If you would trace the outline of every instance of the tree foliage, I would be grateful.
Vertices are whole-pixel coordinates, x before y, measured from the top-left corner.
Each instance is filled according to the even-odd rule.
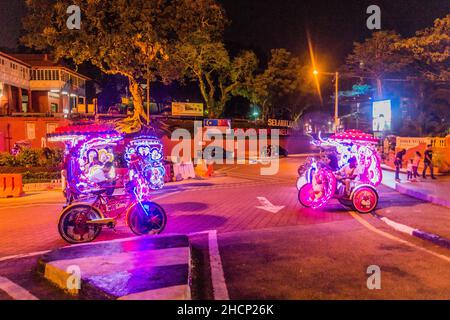
[[[223,42],[223,34],[225,26],[229,23],[222,7],[213,0],[201,0],[191,2],[187,1],[177,8],[178,16],[186,16],[190,18],[180,24],[177,34],[180,41],[171,48],[170,56],[174,59],[166,63],[162,72],[166,79],[184,79],[197,82],[202,96],[206,105],[208,117],[221,117],[226,103],[233,95],[237,95],[250,80],[258,62],[256,55],[249,51],[244,51],[235,57],[231,57]]]
[[[238,56],[231,58],[227,50],[221,41],[212,41],[208,36],[197,34],[191,36],[189,42],[175,46],[172,56],[176,62],[169,67],[173,70],[176,67],[175,77],[181,77],[198,83],[200,92],[206,104],[208,117],[221,117],[226,103],[232,95],[238,94],[247,83],[251,81],[252,75],[258,63],[258,61],[254,53],[247,51],[242,52]]]
[[[355,42],[353,52],[347,57],[344,71],[356,76],[365,77],[369,77],[375,81],[377,88],[378,97],[381,98],[383,94],[382,85],[383,78],[390,74],[400,71],[410,64],[412,60],[408,55],[404,55],[396,49],[396,45],[401,41],[401,36],[393,31],[379,31],[373,33],[371,37],[367,39],[362,43]]]
[[[406,49],[407,52],[412,55],[417,62],[420,70],[427,80],[434,81],[450,81],[450,13],[443,18],[435,20],[433,27],[418,31],[414,37],[409,38],[397,43],[396,47],[402,49]]]
[[[177,9],[177,4],[194,1],[178,0],[174,1],[164,0],[149,1],[145,0],[27,0],[28,15],[24,20],[24,29],[28,32],[22,39],[23,44],[38,49],[52,51],[56,59],[66,58],[73,60],[77,65],[86,62],[90,62],[106,74],[117,74],[125,76],[129,81],[129,88],[134,100],[134,115],[119,124],[118,129],[126,131],[135,131],[140,129],[141,123],[141,118],[147,118],[143,108],[141,87],[139,85],[139,79],[156,76],[160,62],[171,58],[167,54],[169,45],[175,41],[173,34],[182,20]],[[68,16],[66,12],[68,6],[74,4],[80,7],[82,16],[81,30],[71,30],[67,28],[66,23]]]
[[[263,72],[256,74],[249,86],[245,86],[247,90],[246,95],[252,103],[261,106],[263,119],[267,119],[268,115],[272,112],[274,108],[285,102],[286,98],[290,98],[289,109],[292,118],[296,119],[301,113],[305,104],[304,98],[311,95],[313,91],[312,77],[310,75],[310,67],[305,64],[301,64],[301,60],[285,49],[273,49],[268,62],[267,67]],[[296,93],[296,99],[292,98]],[[303,100],[299,105],[300,99]]]

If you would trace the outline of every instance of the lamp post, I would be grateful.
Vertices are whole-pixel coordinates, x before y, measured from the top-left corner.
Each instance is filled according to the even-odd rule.
[[[318,77],[319,73],[322,74],[332,76],[336,77],[335,78],[335,95],[334,114],[334,124],[336,133],[338,131],[339,123],[339,76],[339,72],[332,73],[328,72],[319,72],[317,69],[313,70],[313,75]]]

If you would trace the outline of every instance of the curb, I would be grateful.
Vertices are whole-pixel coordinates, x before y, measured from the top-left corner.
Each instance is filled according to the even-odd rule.
[[[442,199],[435,196],[410,189],[405,187],[400,184],[396,183],[395,188],[395,190],[401,193],[421,200],[426,201],[431,203],[449,208],[450,208],[450,200]]]
[[[61,248],[42,255],[38,261],[37,272],[51,283],[69,294],[77,296],[81,299],[98,300],[191,300],[191,250],[189,240],[186,235],[168,235],[166,236],[142,236],[119,242],[113,241],[95,243]]]
[[[394,187],[388,183],[382,182],[383,185],[400,193],[420,200],[428,202],[445,207],[450,208],[450,200],[443,199],[426,193],[410,189],[399,183],[395,182],[394,181],[395,186],[396,187]]]
[[[419,238],[423,240],[428,241],[441,247],[448,249],[450,249],[450,239],[445,238],[435,234],[423,231],[423,230],[412,228],[406,225],[398,223],[386,217],[380,215],[372,211],[371,215],[383,222],[397,231]]]

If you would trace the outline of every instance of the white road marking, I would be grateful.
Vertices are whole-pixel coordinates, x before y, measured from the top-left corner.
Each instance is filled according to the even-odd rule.
[[[277,213],[285,207],[286,206],[276,206],[271,203],[267,198],[263,197],[257,197],[257,198],[261,204],[261,206],[256,206],[256,208],[260,209],[273,213]]]
[[[0,207],[0,210],[6,210],[18,208],[34,207],[39,206],[63,206],[63,203],[61,202],[57,203],[36,203],[30,204],[16,205],[4,207]]]
[[[217,237],[217,231],[213,230],[208,233],[209,249],[209,253],[211,273],[211,278],[212,282],[214,299],[217,300],[229,300],[228,290],[227,289],[219,249]]]
[[[9,296],[15,300],[40,300],[37,298],[28,291],[20,286],[16,284],[8,279],[0,276],[0,290],[6,292]]]
[[[22,258],[31,257],[37,255],[48,253],[51,250],[44,250],[46,251],[42,251],[29,253],[15,255],[2,257],[0,258],[0,262],[8,260]]]
[[[407,233],[405,234],[413,235],[413,232],[418,230],[413,228],[412,228],[406,225],[398,223],[389,219],[385,217],[380,218],[380,220],[381,220],[394,229],[400,232]]]

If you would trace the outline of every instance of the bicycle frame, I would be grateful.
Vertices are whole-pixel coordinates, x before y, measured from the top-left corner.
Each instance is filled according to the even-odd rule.
[[[86,223],[90,224],[105,225],[109,227],[114,228],[118,220],[124,217],[126,222],[129,213],[140,201],[133,195],[128,193],[117,195],[106,195],[102,193],[95,196],[95,198],[92,202],[84,201],[75,201],[70,204],[66,209],[67,210],[74,206],[85,204],[91,207],[98,212],[102,219],[91,220]],[[88,197],[81,200],[89,199],[91,197]]]

